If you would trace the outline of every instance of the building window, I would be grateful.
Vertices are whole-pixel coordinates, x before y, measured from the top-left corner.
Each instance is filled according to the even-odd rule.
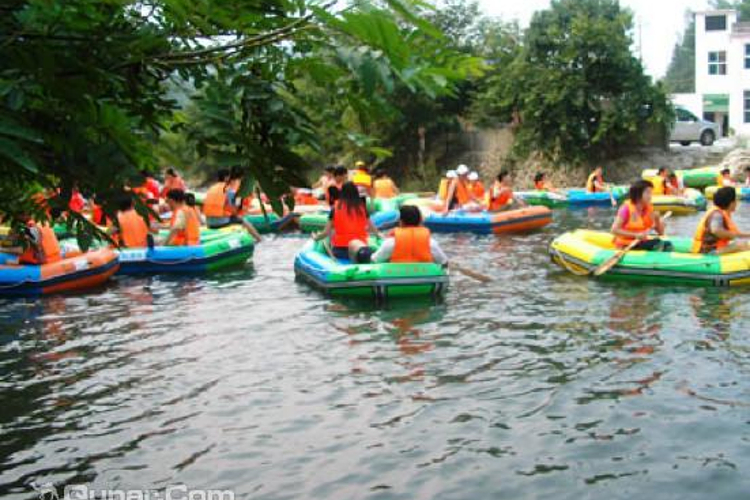
[[[708,71],[709,75],[727,75],[726,51],[719,51],[715,52],[708,52]]]
[[[746,90],[744,93],[744,122],[746,123],[750,123],[750,91]]]
[[[705,31],[726,31],[726,15],[716,15],[714,16],[706,16],[705,21]]]
[[[750,44],[746,44],[745,47],[745,63],[744,65],[745,69],[750,69]]]

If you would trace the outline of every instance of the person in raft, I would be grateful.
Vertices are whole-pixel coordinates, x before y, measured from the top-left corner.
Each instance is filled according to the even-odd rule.
[[[683,181],[672,171],[667,178],[666,193],[671,196],[682,196],[685,194],[685,190]]]
[[[477,202],[474,198],[470,189],[468,176],[471,170],[464,164],[458,166],[456,170],[457,178],[451,180],[448,186],[446,198],[447,201],[443,209],[443,215],[447,214],[451,210],[461,209],[468,211],[479,211],[483,208],[481,203]]]
[[[745,168],[745,176],[746,174],[745,180],[745,184],[744,182],[745,187],[750,187],[750,166]]]
[[[659,214],[655,212],[651,203],[653,188],[653,184],[646,180],[638,180],[629,189],[629,200],[622,205],[615,218],[611,231],[615,236],[614,243],[619,248],[625,248],[636,240],[640,241],[633,249],[643,250],[671,251],[672,247],[671,242],[665,242],[658,238],[650,238],[649,234],[653,229],[660,235],[664,234],[665,226]]]
[[[605,192],[609,190],[608,184],[604,182],[603,175],[603,170],[601,166],[598,166],[589,176],[587,180],[586,186],[586,190],[588,193]]]
[[[164,184],[161,191],[161,197],[165,198],[170,190],[177,189],[184,191],[187,191],[187,187],[185,182],[182,178],[176,171],[174,168],[170,167],[166,169],[164,179]]]
[[[372,250],[367,246],[368,230],[379,237],[381,235],[370,219],[367,212],[365,199],[361,197],[357,187],[351,182],[345,182],[341,190],[341,197],[331,209],[329,215],[329,219],[323,231],[312,236],[317,241],[330,237],[332,245],[332,253],[338,259],[348,259],[353,263],[367,263],[371,261]]]
[[[436,241],[431,236],[429,229],[422,225],[421,211],[416,206],[402,206],[400,210],[400,226],[393,231],[393,235],[384,240],[381,246],[372,256],[372,262],[377,263],[387,262],[402,263],[433,262],[444,266],[448,265],[448,259]]]
[[[236,194],[235,187],[240,176],[232,176],[229,171],[222,169],[217,173],[217,182],[210,187],[206,194],[203,205],[203,213],[206,219],[206,224],[208,228],[217,229],[232,225],[239,224],[243,226],[253,237],[258,242],[262,240],[261,236],[251,223],[238,216],[238,209],[235,204]]]
[[[331,183],[333,182],[334,174],[336,167],[331,165],[326,167],[325,168],[322,174],[316,182],[311,186],[313,190],[324,194]]]
[[[325,193],[326,200],[330,206],[334,206],[337,201],[339,200],[342,187],[347,180],[348,172],[346,168],[342,166],[337,166],[334,171],[333,181],[328,187]]]
[[[489,211],[501,211],[523,207],[527,207],[528,205],[525,200],[514,196],[511,177],[509,171],[501,171],[487,194],[487,206]]]
[[[727,168],[722,170],[717,178],[717,185],[720,187],[734,187],[736,184],[731,176],[731,170]]]
[[[167,193],[167,202],[172,212],[172,217],[169,233],[163,245],[170,246],[194,246],[200,244],[200,221],[195,211],[185,203],[185,195],[184,191],[174,189]]]
[[[436,201],[446,203],[448,191],[448,189],[452,181],[458,177],[455,170],[448,170],[440,181],[436,197]]]
[[[355,170],[351,173],[350,180],[357,188],[362,198],[372,197],[372,180],[365,162],[361,161],[357,161],[355,164]]]
[[[657,176],[651,178],[650,181],[653,186],[652,195],[663,195],[667,194],[668,189],[667,184],[668,172],[665,167],[660,167],[657,172]]]
[[[700,222],[693,239],[693,253],[703,253],[724,254],[750,251],[750,244],[746,242],[738,242],[732,241],[741,238],[750,238],[750,233],[741,233],[732,218],[737,206],[736,190],[732,187],[721,187],[714,195],[714,207],[710,209]]]
[[[388,199],[393,198],[399,194],[399,191],[394,181],[389,177],[384,169],[378,168],[374,174],[374,179],[372,185],[372,189],[374,198]]]
[[[26,241],[26,247],[12,247],[4,248],[2,252],[17,255],[17,264],[24,265],[40,265],[53,263],[62,260],[62,254],[58,240],[51,225],[47,223],[39,223],[35,221],[27,214],[22,214],[19,218],[24,224],[23,233],[15,236],[22,238]],[[52,221],[60,215],[57,209],[51,209]]]
[[[483,183],[480,178],[479,174],[476,172],[471,172],[468,176],[469,186],[470,193],[474,201],[481,204],[485,197],[485,188]]]
[[[150,248],[154,246],[153,232],[142,216],[134,208],[132,196],[124,195],[118,205],[117,219],[118,225],[110,227],[109,233],[121,248]]]
[[[535,175],[534,180],[534,189],[540,191],[544,191],[548,192],[559,193],[559,190],[552,185],[549,181],[545,172],[540,172]]]

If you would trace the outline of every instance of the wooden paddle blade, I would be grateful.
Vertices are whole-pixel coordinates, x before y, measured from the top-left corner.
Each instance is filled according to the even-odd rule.
[[[637,239],[632,242],[626,247],[618,252],[612,257],[605,262],[594,270],[592,274],[597,277],[603,275],[617,265],[627,253],[635,247],[639,242]]]
[[[494,280],[490,277],[466,268],[454,263],[450,263],[449,267],[463,274],[480,282],[484,283],[488,283]]]

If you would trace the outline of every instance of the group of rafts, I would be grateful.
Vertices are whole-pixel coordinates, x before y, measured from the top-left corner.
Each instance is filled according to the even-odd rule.
[[[380,230],[388,230],[399,225],[399,207],[412,205],[420,208],[425,226],[433,232],[489,234],[520,233],[537,230],[552,222],[552,208],[569,207],[613,206],[627,198],[627,188],[604,185],[600,168],[592,173],[586,188],[557,190],[548,184],[543,175],[537,175],[533,191],[513,192],[509,175],[503,171],[487,190],[475,174],[461,165],[456,171],[449,171],[441,182],[436,196],[429,193],[399,193],[390,179],[370,178],[365,169],[349,172],[349,177],[371,183],[373,198],[367,201],[371,219]],[[190,245],[112,248],[108,243],[82,254],[66,232],[66,225],[57,225],[54,229],[60,237],[61,256],[55,262],[38,265],[13,265],[13,256],[0,252],[0,294],[35,295],[88,288],[103,283],[114,274],[183,273],[210,271],[244,263],[252,256],[255,241],[240,224],[218,229],[201,228],[199,243]],[[391,297],[441,294],[445,289],[449,278],[444,266],[428,262],[359,264],[333,257],[324,241],[310,240],[297,255],[294,266],[298,276],[334,295],[386,298]],[[670,252],[632,251],[620,257],[605,277],[721,286],[750,283],[750,252],[722,256],[691,253],[692,239],[669,238],[674,250]],[[261,232],[275,232],[295,228],[308,233],[321,230],[327,223],[329,207],[324,184],[318,191],[296,190],[294,210],[278,216],[261,200],[246,200],[238,214]],[[664,191],[653,196],[654,210],[679,214],[703,211],[722,178],[718,167],[678,171],[670,178],[664,177]],[[559,236],[549,247],[553,260],[576,274],[588,274],[620,253],[611,234],[584,230],[579,230]],[[740,199],[750,199],[749,188],[736,188]],[[660,178],[661,172],[645,170],[644,178]],[[368,244],[376,249],[382,242],[372,237]],[[202,205],[205,194],[195,193],[197,204]],[[333,175],[318,182],[334,184]],[[0,228],[0,238],[8,233],[7,228]],[[163,240],[168,229],[157,240]]]

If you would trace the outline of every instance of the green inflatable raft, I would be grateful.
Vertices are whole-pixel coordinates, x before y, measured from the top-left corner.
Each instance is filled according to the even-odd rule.
[[[713,167],[707,167],[685,170],[676,170],[675,173],[682,180],[685,187],[695,188],[700,189],[717,184],[717,178],[721,172],[721,167],[715,166]],[[649,180],[657,175],[657,169],[647,169],[642,172],[642,178]]]
[[[430,263],[408,263],[352,264],[348,261],[335,259],[328,255],[323,243],[310,240],[296,256],[294,266],[296,276],[333,296],[363,298],[383,300],[405,297],[428,296],[440,296],[448,286],[448,275],[441,265]],[[371,240],[370,246],[376,248],[379,243]]]

